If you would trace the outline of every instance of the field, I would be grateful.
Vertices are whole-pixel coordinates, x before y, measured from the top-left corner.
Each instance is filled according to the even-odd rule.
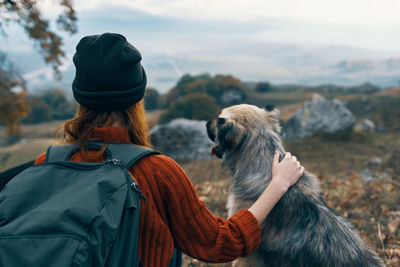
[[[318,135],[285,145],[286,149],[296,155],[309,172],[315,173],[320,180],[325,202],[342,216],[346,218],[354,224],[364,239],[374,247],[388,266],[400,266],[400,260],[400,149],[400,132],[396,126],[400,119],[388,113],[388,101],[392,105],[395,98],[400,104],[398,92],[394,91],[381,95],[377,94],[367,96],[371,99],[372,111],[360,103],[362,96],[342,96],[350,101],[349,106],[358,118],[370,117],[379,125],[386,125],[388,133],[370,132],[354,132],[344,135]],[[225,206],[231,180],[229,172],[221,168],[219,158],[201,161],[191,162],[182,162],[181,164],[195,185],[200,198],[215,215],[226,218],[227,214]],[[52,138],[54,130],[61,122],[24,126],[25,140],[19,144],[0,148],[0,171],[31,159],[35,156],[44,151],[47,146],[56,141]],[[282,112],[282,121],[287,120],[301,104],[292,100],[285,102],[282,96],[274,95]],[[183,266],[230,266],[230,264],[206,264],[185,256]],[[153,125],[159,113],[149,115]],[[398,110],[397,106],[389,106],[395,115]],[[369,170],[370,177],[365,177],[365,170]],[[266,94],[264,100],[268,100],[268,94]],[[210,171],[204,173],[205,168]],[[304,95],[303,100],[308,98]]]

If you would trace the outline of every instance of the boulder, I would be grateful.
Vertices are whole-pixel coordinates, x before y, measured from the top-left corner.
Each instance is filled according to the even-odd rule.
[[[354,126],[354,130],[359,132],[366,131],[372,132],[376,130],[376,126],[374,122],[368,119],[363,119],[363,120],[359,122]]]
[[[366,169],[362,170],[359,174],[359,176],[363,178],[364,180],[369,181],[374,179],[375,178],[375,174],[371,171],[369,169]]]
[[[318,94],[314,94],[312,101],[309,101],[293,115],[283,127],[282,136],[284,140],[289,142],[308,137],[316,133],[329,133],[331,134],[347,132],[351,131],[356,121],[354,116],[351,111],[347,109],[343,103],[337,99],[329,100]]]
[[[377,166],[381,165],[383,161],[382,158],[378,157],[375,156],[375,157],[370,158],[368,162],[368,165],[371,166]]]
[[[220,97],[218,98],[218,102],[223,106],[229,106],[241,103],[244,101],[245,97],[244,93],[240,91],[236,90],[224,90],[224,91]]]
[[[176,119],[166,124],[157,125],[151,129],[150,133],[152,144],[156,149],[178,161],[202,160],[201,159],[211,158],[211,154],[210,154],[213,143],[207,136],[206,127],[206,121],[200,121],[184,119],[180,118],[181,119]]]

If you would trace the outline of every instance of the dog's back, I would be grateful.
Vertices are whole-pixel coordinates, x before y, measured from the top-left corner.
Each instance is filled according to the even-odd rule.
[[[259,249],[246,258],[239,260],[235,266],[274,266],[278,267],[291,266],[319,266],[334,267],[338,266],[361,267],[383,266],[382,261],[376,254],[360,237],[348,221],[339,216],[325,204],[321,198],[316,194],[315,185],[313,190],[309,190],[308,186],[317,180],[311,173],[305,173],[301,181],[289,190],[269,214],[262,226],[262,239]],[[229,214],[235,213],[237,208],[244,208],[243,203],[248,207],[253,202],[243,200],[231,194],[229,203],[230,207]]]

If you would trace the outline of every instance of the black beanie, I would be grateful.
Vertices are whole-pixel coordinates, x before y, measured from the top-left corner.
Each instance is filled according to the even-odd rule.
[[[140,52],[132,45],[122,35],[113,33],[106,33],[99,35],[87,36],[81,39],[76,48],[76,52],[73,59],[76,69],[76,74],[72,86],[74,97],[78,103],[87,108],[98,111],[107,111],[123,109],[128,107],[138,102],[143,98],[147,81],[145,72],[140,62],[142,58]]]

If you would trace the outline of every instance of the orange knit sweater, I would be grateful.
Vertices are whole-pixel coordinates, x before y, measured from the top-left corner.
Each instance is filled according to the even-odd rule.
[[[261,234],[260,227],[255,217],[247,210],[242,210],[227,220],[213,216],[209,210],[205,207],[203,202],[199,200],[194,187],[180,166],[170,158],[164,155],[151,155],[143,158],[131,167],[130,171],[135,178],[147,200],[141,202],[139,238],[139,259],[146,267],[167,266],[172,257],[174,246],[180,249],[186,254],[203,261],[212,262],[226,262],[231,261],[241,256],[245,256],[259,246]],[[90,137],[108,142],[130,142],[127,130],[119,127],[108,127],[106,128],[95,128]],[[71,157],[70,161],[84,161],[79,152]],[[45,163],[45,152],[36,159],[35,164]]]

